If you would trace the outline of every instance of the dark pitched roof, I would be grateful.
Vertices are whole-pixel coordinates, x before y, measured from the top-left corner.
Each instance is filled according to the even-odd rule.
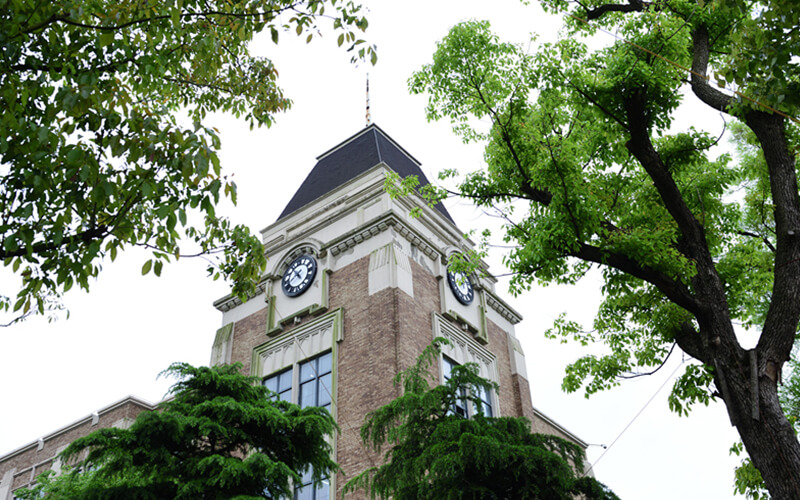
[[[429,183],[419,166],[421,164],[395,142],[374,123],[318,157],[316,164],[278,218],[279,220],[310,203],[382,162],[386,163],[389,167],[401,176],[417,175],[421,186]],[[452,218],[440,202],[434,207],[452,223]]]

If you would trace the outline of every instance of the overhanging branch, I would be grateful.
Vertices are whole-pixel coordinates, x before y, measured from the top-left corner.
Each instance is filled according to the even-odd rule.
[[[731,105],[733,101],[731,97],[713,88],[708,82],[707,70],[710,52],[709,35],[707,28],[703,25],[699,25],[693,34],[693,57],[691,75],[691,87],[695,95],[703,102],[709,106],[721,112],[726,112],[727,108]]]
[[[80,243],[85,244],[104,237],[109,233],[108,226],[100,226],[81,232],[64,239],[58,244],[51,242],[42,242],[32,245],[29,249],[25,247],[21,247],[14,251],[0,250],[0,261],[9,258],[22,257],[31,253],[35,255],[40,254],[73,244]],[[0,248],[4,248],[1,244]]]
[[[586,15],[587,15],[586,19],[591,20],[598,19],[604,15],[611,12],[620,12],[624,13],[633,12],[642,12],[645,6],[650,5],[650,2],[644,2],[641,0],[629,0],[629,4],[611,4],[603,5],[593,9],[588,9]]]
[[[661,272],[644,265],[627,256],[605,250],[586,244],[580,244],[577,250],[568,251],[567,255],[586,261],[609,266],[643,280],[653,285],[659,290],[666,295],[668,299],[691,313],[696,315],[700,312],[701,304],[689,291],[685,285]]]

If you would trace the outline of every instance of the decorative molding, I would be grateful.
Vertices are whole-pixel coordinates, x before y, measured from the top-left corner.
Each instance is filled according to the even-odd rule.
[[[395,240],[381,247],[373,250],[370,254],[368,281],[368,294],[372,295],[386,288],[398,288],[410,296],[414,297],[412,269],[408,257]]]
[[[255,376],[261,377],[279,370],[296,362],[332,348],[334,344],[343,341],[343,309],[339,308],[321,317],[292,329],[254,348],[252,353],[251,374]]]
[[[466,319],[453,310],[448,310],[443,313],[443,316],[452,321],[456,323],[460,326],[462,330],[466,331],[474,335],[477,335],[479,330],[477,326],[474,325]]]
[[[230,294],[213,302],[213,306],[218,310],[223,313],[241,305],[246,301],[242,301],[239,297]],[[247,301],[248,301],[257,296],[264,294],[267,287],[268,277],[264,277],[257,285],[255,294],[249,297]]]
[[[392,224],[383,220],[378,222],[366,227],[347,234],[342,238],[336,240],[326,247],[334,257],[350,248],[354,247],[358,244],[388,229]]]
[[[267,331],[267,336],[274,337],[283,332],[286,327],[300,322],[305,317],[310,315],[313,316],[317,316],[324,313],[328,310],[327,306],[317,304],[313,304],[300,310],[293,314],[278,320],[278,324]]]
[[[441,252],[439,251],[425,239],[405,224],[394,214],[384,215],[362,227],[358,229],[345,234],[341,237],[334,240],[323,248],[329,251],[334,257],[345,251],[382,232],[392,228],[400,235],[416,247],[420,251],[433,260],[441,259]]]
[[[416,233],[403,223],[399,221],[397,223],[396,231],[420,251],[431,259],[435,261],[442,258],[441,256],[441,252],[432,247],[432,246]]]
[[[212,348],[210,362],[210,366],[222,365],[230,363],[232,352],[234,323],[230,322],[217,330]]]
[[[302,255],[307,254],[318,257],[318,251],[316,247],[310,243],[303,243],[285,254],[280,263],[276,271],[278,274],[282,274],[291,262],[296,258]]]
[[[452,347],[442,346],[442,352],[460,364],[471,362],[476,363],[480,369],[480,375],[493,381],[498,382],[496,356],[477,342],[474,338],[460,330],[443,316],[433,312],[433,336],[447,338],[453,345]]]
[[[486,297],[487,305],[511,323],[515,325],[522,321],[522,316],[500,299],[488,290],[484,289],[486,293]]]

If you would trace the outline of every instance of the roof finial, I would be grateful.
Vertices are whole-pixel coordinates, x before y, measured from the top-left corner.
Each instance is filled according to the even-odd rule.
[[[370,108],[369,87],[369,75],[367,72],[366,79],[366,126],[369,127],[372,123],[370,112]]]

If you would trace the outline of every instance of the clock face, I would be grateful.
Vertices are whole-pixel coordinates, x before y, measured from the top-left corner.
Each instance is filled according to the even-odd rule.
[[[298,296],[305,292],[312,283],[316,275],[317,269],[317,263],[313,256],[309,255],[303,255],[293,260],[282,276],[282,289],[285,294],[290,297]]]
[[[447,277],[450,288],[458,301],[465,305],[469,305],[474,299],[474,291],[468,276],[461,272],[454,272],[448,270]]]

